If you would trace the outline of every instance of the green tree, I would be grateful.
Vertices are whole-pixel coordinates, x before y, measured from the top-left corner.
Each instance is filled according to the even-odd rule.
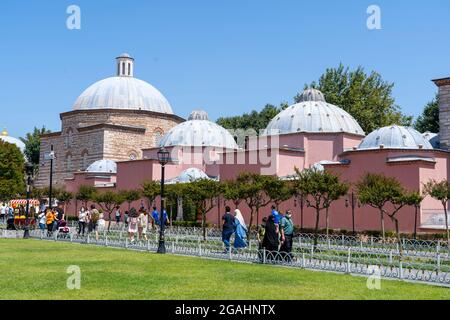
[[[130,211],[132,203],[141,199],[141,191],[139,190],[124,190],[126,191],[121,191],[122,196],[123,194],[124,200],[124,201],[128,203],[128,211]]]
[[[447,242],[450,247],[450,238],[448,212],[448,205],[450,198],[450,185],[448,180],[443,180],[439,182],[435,180],[433,180],[424,185],[424,190],[425,194],[429,195],[433,198],[441,202],[444,210],[446,227],[447,238]]]
[[[243,198],[245,202],[250,209],[250,219],[248,231],[249,233],[252,227],[254,219],[256,213],[257,224],[259,221],[259,213],[260,209],[268,205],[271,201],[270,197],[267,194],[268,181],[271,179],[269,176],[265,176],[255,173],[242,172],[237,178],[236,182],[241,185]]]
[[[184,190],[184,196],[190,200],[200,212],[202,216],[202,222],[203,238],[206,242],[206,219],[207,215],[215,206],[215,199],[221,194],[223,189],[221,183],[217,181],[208,179],[200,179],[185,185]]]
[[[385,238],[384,215],[386,215],[394,222],[396,230],[396,235],[399,246],[401,257],[403,251],[400,237],[399,224],[396,214],[404,207],[415,205],[421,201],[422,197],[419,192],[413,191],[412,192],[408,191],[393,177],[388,177],[383,174],[369,173],[362,177],[362,178],[356,185],[360,201],[364,205],[368,205],[378,210],[380,215],[383,238],[384,240]]]
[[[235,207],[238,208],[245,196],[244,190],[245,192],[245,190],[241,184],[237,181],[233,180],[231,180],[223,182],[223,197],[228,201],[232,201]]]
[[[105,192],[98,193],[94,196],[93,201],[94,201],[99,205],[102,210],[108,214],[108,221],[109,219],[108,227],[108,231],[109,233],[110,229],[112,218],[112,214],[114,210],[116,207],[121,205],[126,201],[125,198],[125,194],[122,192],[107,191]]]
[[[246,130],[251,129],[255,130],[257,135],[262,130],[266,129],[269,122],[280,112],[287,107],[287,104],[282,104],[278,107],[268,104],[260,111],[253,110],[249,113],[245,113],[241,116],[227,117],[222,117],[217,120],[217,123],[227,129],[237,130],[238,129]]]
[[[422,133],[429,132],[435,133],[439,133],[440,129],[439,120],[439,97],[437,94],[436,98],[429,102],[425,107],[422,114],[419,116],[414,125],[415,129]]]
[[[278,208],[280,204],[290,199],[294,196],[295,189],[290,181],[284,181],[277,177],[269,176],[266,183],[266,191],[269,198],[275,205]]]
[[[24,152],[27,158],[33,165],[35,174],[36,174],[39,168],[40,158],[40,154],[41,136],[52,132],[43,127],[40,129],[35,126],[33,132],[26,134],[25,138],[19,138],[25,145],[25,150]]]
[[[411,125],[412,117],[406,116],[402,113],[399,106],[395,104],[395,100],[392,94],[394,84],[387,82],[382,79],[381,75],[374,71],[367,75],[363,68],[359,67],[352,71],[341,64],[336,68],[331,68],[327,69],[317,82],[313,82],[305,87],[313,87],[319,89],[324,95],[328,103],[336,105],[344,109],[355,118],[365,132],[369,133],[378,128],[394,124],[407,125]],[[300,94],[295,97],[295,101],[299,102]]]
[[[181,184],[177,183],[175,184],[171,184],[167,185],[165,193],[165,194],[166,201],[165,206],[171,210],[167,210],[169,214],[169,218],[172,223],[173,217],[173,208],[176,208],[175,212],[179,211],[178,210],[178,202],[183,196],[185,191],[184,190],[185,184]]]
[[[326,210],[327,218],[326,216],[327,224],[327,233],[328,235],[329,221],[328,212],[332,203],[348,193],[349,188],[349,184],[340,181],[339,177],[326,171],[322,171],[315,169],[309,169],[301,171],[295,167],[296,175],[296,179],[294,183],[295,193],[304,195],[308,207],[314,208],[316,212],[316,216],[314,244],[315,248],[317,246],[320,217],[321,211]]]
[[[75,199],[82,202],[83,206],[87,207],[88,202],[94,200],[97,194],[97,190],[95,187],[86,185],[81,185],[78,189],[75,195]]]
[[[63,190],[60,191],[57,197],[58,200],[63,203],[64,207],[64,211],[66,216],[67,216],[67,206],[70,204],[74,197],[74,194],[63,189]]]
[[[23,155],[20,150],[15,145],[4,142],[0,139],[0,201],[7,201],[25,192],[25,167],[24,169],[25,161]]]
[[[161,187],[160,182],[156,181],[147,181],[142,184],[141,192],[143,196],[147,199],[150,207],[154,205],[155,200],[161,193]]]

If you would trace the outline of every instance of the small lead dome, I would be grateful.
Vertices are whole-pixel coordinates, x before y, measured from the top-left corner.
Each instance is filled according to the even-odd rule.
[[[116,174],[117,172],[117,163],[111,160],[102,159],[104,160],[99,160],[91,164],[86,170],[86,172],[91,173],[103,173]]]
[[[239,149],[233,137],[229,132],[229,131],[213,122],[207,120],[207,116],[206,112],[194,111],[190,116],[188,121],[181,123],[170,130],[162,139],[159,146],[170,147],[176,146],[191,147],[214,147],[228,149]]]
[[[188,120],[209,120],[209,118],[207,112],[203,110],[196,110],[192,111],[188,118]]]
[[[364,135],[364,131],[353,117],[343,109],[326,102],[324,95],[318,89],[306,89],[300,96],[298,103],[287,108],[281,112],[270,122],[265,131],[265,135],[275,135],[295,133],[299,132],[316,133],[337,133],[342,132],[360,135]]]
[[[326,102],[325,98],[322,92],[314,88],[311,88],[304,90],[300,96],[299,97],[299,102],[315,101]]]
[[[378,129],[369,134],[361,143],[358,148],[358,150],[369,150],[385,148],[388,149],[433,149],[433,147],[427,139],[422,136],[418,131],[410,127],[406,127],[395,125],[389,126]]]

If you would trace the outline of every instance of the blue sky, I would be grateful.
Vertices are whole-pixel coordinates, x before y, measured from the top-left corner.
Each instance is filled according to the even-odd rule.
[[[74,0],[40,1],[2,0],[0,4],[1,59],[3,63],[0,74],[0,127],[6,127],[12,136],[22,136],[34,126],[44,125],[54,131],[60,129],[59,113],[71,110],[73,103],[82,91],[97,80],[114,75],[115,69],[114,57],[123,52],[128,52],[136,58],[135,76],[149,82],[164,93],[178,115],[186,117],[192,109],[206,109],[212,119],[261,108],[267,103],[292,102],[294,96],[305,84],[317,79],[327,67],[335,67],[341,62],[353,68],[362,65],[367,71],[376,70],[387,80],[395,83],[394,96],[406,114],[418,115],[426,103],[433,98],[437,90],[430,79],[450,76],[450,2],[446,0],[413,1],[401,0],[316,0],[312,1],[292,0],[275,1],[261,0],[178,0]],[[382,30],[367,30],[367,6],[377,4],[381,7]],[[80,6],[82,14],[81,30],[66,29],[67,7],[72,4]]]

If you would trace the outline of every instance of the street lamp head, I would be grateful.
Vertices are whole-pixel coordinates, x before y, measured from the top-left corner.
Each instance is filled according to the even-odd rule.
[[[26,162],[25,167],[26,173],[28,176],[32,176],[34,171],[34,167],[32,163],[28,162]]]
[[[170,158],[170,153],[166,148],[162,147],[163,148],[160,148],[157,154],[159,163],[163,166],[167,164],[169,162]]]

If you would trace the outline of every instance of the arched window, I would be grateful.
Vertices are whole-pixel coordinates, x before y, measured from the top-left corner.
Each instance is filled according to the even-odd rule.
[[[126,71],[125,62],[123,62],[122,65],[122,73],[120,74],[125,75],[126,75]]]
[[[81,171],[85,171],[87,168],[89,164],[88,162],[88,158],[89,154],[87,150],[84,150],[82,154],[81,165]]]
[[[158,128],[154,130],[154,136],[155,142],[155,146],[158,147],[164,135],[164,131],[162,129]]]
[[[73,168],[72,163],[72,154],[70,153],[69,152],[66,156],[66,171],[71,172]]]
[[[128,76],[132,75],[131,74],[131,65],[132,64],[128,63]]]
[[[71,148],[73,144],[74,139],[73,134],[73,130],[74,129],[70,128],[68,130],[67,128],[65,139],[65,147],[67,148]]]

